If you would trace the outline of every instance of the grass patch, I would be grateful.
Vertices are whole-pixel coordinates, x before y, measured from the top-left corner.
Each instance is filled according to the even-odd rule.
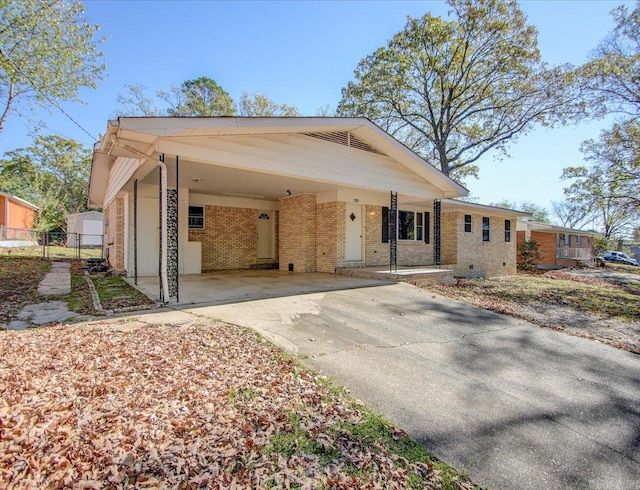
[[[405,433],[397,429],[382,417],[366,408],[360,407],[364,419],[358,424],[341,424],[340,428],[348,432],[352,438],[358,441],[364,446],[378,445],[383,447],[389,452],[400,457],[396,461],[397,467],[408,470],[409,468],[405,461],[410,464],[415,463],[422,463],[437,471],[442,480],[442,488],[451,490],[460,488],[456,483],[465,477],[447,463],[441,461],[423,445],[414,440]],[[420,475],[416,473],[410,473],[412,485],[408,488],[425,488],[426,480]]]
[[[122,277],[107,272],[103,273],[93,273],[89,275],[94,285],[99,296],[103,308],[108,310],[111,309],[125,308],[155,304],[152,300],[125,281]]]
[[[102,257],[102,248],[83,248],[79,249],[73,248],[68,248],[63,246],[51,245],[46,248],[46,259],[66,259],[71,260],[78,259],[98,258]],[[43,249],[42,245],[33,245],[35,246],[15,247],[0,247],[0,256],[27,257],[43,257]]]
[[[465,476],[446,463],[441,461],[423,445],[414,440],[403,431],[396,428],[382,417],[350,398],[342,388],[337,387],[328,379],[320,377],[315,380],[323,389],[328,391],[326,398],[321,396],[323,403],[335,403],[335,399],[346,400],[351,410],[359,414],[358,422],[352,422],[345,418],[336,417],[335,424],[321,428],[315,427],[299,413],[304,413],[304,409],[284,415],[286,421],[283,427],[269,438],[269,443],[263,449],[263,453],[268,456],[275,454],[288,458],[298,454],[304,457],[316,457],[322,466],[333,465],[340,468],[343,473],[359,481],[367,481],[372,472],[376,472],[376,467],[391,466],[391,471],[400,470],[407,475],[408,481],[404,488],[416,489],[431,488],[439,488],[449,490],[474,487]],[[373,447],[376,462],[365,464],[354,455],[364,452]],[[432,486],[433,473],[437,474],[439,485]]]
[[[50,262],[34,257],[30,258],[7,255],[0,255],[0,323],[8,323],[26,304],[42,302],[42,300],[37,291],[38,284],[49,270],[51,266]]]
[[[98,294],[102,307],[107,310],[155,304],[152,300],[125,281],[122,277],[106,272],[104,273],[91,273],[89,276]],[[92,295],[84,275],[85,261],[74,261],[71,274],[72,291],[67,300],[70,309],[78,313],[87,314],[95,313]]]
[[[521,274],[514,276],[485,279],[464,280],[457,286],[452,285],[442,288],[441,292],[451,293],[458,298],[465,298],[482,297],[486,300],[499,302],[530,303],[541,302],[545,304],[564,306],[583,311],[587,311],[602,316],[617,317],[626,321],[640,321],[640,287],[636,285],[621,285],[596,283],[592,284],[574,280],[556,279],[548,277],[528,274]]]
[[[622,264],[607,262],[605,268],[610,269],[616,272],[623,272],[638,275],[640,275],[640,267]]]

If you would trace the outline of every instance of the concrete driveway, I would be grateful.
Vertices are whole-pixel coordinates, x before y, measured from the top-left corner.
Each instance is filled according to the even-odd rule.
[[[195,307],[175,312],[159,313],[156,321],[177,321],[199,315],[253,328],[290,352],[301,354],[307,365],[329,376],[434,451],[436,455],[468,473],[477,484],[494,488],[570,488],[623,489],[638,488],[640,480],[640,356],[546,329],[445,298],[405,284],[396,284],[277,298],[217,306]]]

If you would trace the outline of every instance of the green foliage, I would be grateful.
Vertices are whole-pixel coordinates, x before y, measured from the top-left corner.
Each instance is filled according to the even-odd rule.
[[[532,215],[531,220],[544,223],[550,223],[549,215],[549,211],[544,207],[531,202],[512,202],[505,199],[497,203],[492,203],[489,205],[506,209],[511,209],[531,213]]]
[[[590,108],[589,115],[605,116],[611,113],[618,113],[637,117],[640,113],[640,1],[637,1],[632,11],[625,5],[617,7],[611,13],[616,26],[608,37],[604,39],[592,53],[590,61],[577,70],[577,82],[581,85]]]
[[[241,116],[252,117],[294,117],[301,116],[300,111],[294,106],[290,106],[286,104],[278,104],[269,98],[262,94],[254,94],[251,97],[247,92],[243,92],[242,96],[238,105],[238,111]]]
[[[504,153],[508,143],[532,128],[535,123],[551,124],[570,116],[573,100],[567,92],[568,67],[548,68],[541,60],[537,45],[537,30],[529,24],[515,1],[497,0],[450,0],[453,20],[447,20],[427,14],[420,18],[409,18],[404,30],[396,34],[386,45],[360,61],[354,73],[356,79],[343,88],[337,111],[339,115],[368,117],[446,174],[459,180],[477,173],[474,162],[491,149]]]
[[[118,93],[117,97],[117,101],[119,108],[114,115],[114,117],[122,116],[126,117],[145,116],[143,117],[162,116],[161,110],[157,106],[155,101],[145,94],[147,87],[143,84],[125,84],[126,93],[122,94]]]
[[[37,136],[31,146],[4,153],[4,159],[0,160],[0,187],[13,194],[37,205],[40,209],[36,225],[37,229],[49,231],[65,227],[65,219],[67,215],[87,210],[88,187],[91,165],[91,151],[75,141],[56,136]]]
[[[526,271],[534,270],[541,259],[541,255],[537,241],[533,240],[528,240],[517,245],[517,270]]]
[[[83,17],[84,5],[78,1],[0,0],[0,132],[10,112],[20,113],[23,108],[34,106],[47,108],[60,102],[79,100],[79,90],[84,87],[95,88],[105,68],[102,62],[103,54],[99,52],[93,38],[99,27],[88,23]]]
[[[146,94],[147,88],[141,84],[135,84],[125,85],[126,93],[116,96],[119,106],[115,116],[160,116],[164,114],[171,116],[232,116],[238,114],[245,117],[297,117],[302,115],[297,107],[285,104],[278,104],[265,95],[257,93],[250,95],[244,91],[237,105],[228,93],[213,80],[207,77],[201,77],[197,79],[185,81],[181,86],[173,86],[168,90],[159,90],[155,93],[157,100]],[[167,108],[162,109],[157,105],[158,101]]]
[[[197,116],[201,117],[222,116],[232,116],[236,114],[236,109],[230,95],[212,79],[207,77],[201,77],[196,79],[184,81],[179,88],[173,87],[170,92],[158,91],[158,95],[171,104],[167,112],[169,116]]]
[[[628,226],[637,226],[640,221],[640,124],[635,119],[615,124],[611,130],[603,130],[598,140],[589,140],[583,143],[581,150],[591,165],[565,168],[563,172],[563,179],[571,179],[574,181],[564,191],[568,200],[593,215],[597,216],[607,238],[614,236]]]
[[[616,244],[614,240],[602,235],[598,235],[594,237],[594,249],[596,254],[599,255],[604,254],[608,250],[616,250]]]

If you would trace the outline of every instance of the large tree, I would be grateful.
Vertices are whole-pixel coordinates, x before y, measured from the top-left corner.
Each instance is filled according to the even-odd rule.
[[[478,159],[492,149],[504,154],[508,143],[538,124],[550,124],[568,115],[569,98],[565,92],[568,67],[549,68],[541,60],[537,45],[537,30],[529,24],[515,1],[497,0],[448,0],[451,7],[451,21],[427,14],[420,18],[409,18],[405,28],[372,54],[361,60],[355,71],[355,80],[343,88],[337,114],[368,117],[400,140],[446,174],[459,179],[469,174],[476,175]]]
[[[182,83],[180,87],[172,87],[168,92],[161,90],[157,92],[158,96],[170,105],[166,113],[171,116],[199,116],[203,117],[220,116],[232,116],[236,114],[236,110],[232,97],[214,80],[207,77],[201,77],[193,80],[187,80]]]
[[[611,12],[615,25],[613,30],[597,47],[590,56],[590,60],[577,70],[576,81],[581,85],[590,108],[589,115],[602,116],[614,113],[635,117],[640,116],[640,0],[632,11],[625,5],[616,8]]]
[[[0,161],[0,188],[36,204],[40,209],[37,226],[40,230],[51,230],[64,227],[66,215],[87,210],[88,189],[91,164],[91,151],[77,142],[57,136],[37,136],[31,146],[7,152]]]
[[[549,212],[545,207],[531,202],[521,201],[523,202],[512,202],[506,199],[496,203],[489,203],[492,206],[508,209],[512,209],[533,214],[531,218],[534,221],[545,223],[550,223]]]
[[[588,224],[594,222],[596,217],[593,210],[583,206],[581,203],[565,200],[563,201],[552,201],[552,209],[555,216],[560,222],[563,227],[581,229]]]
[[[242,96],[238,104],[238,111],[241,116],[252,117],[291,117],[302,116],[297,107],[284,104],[278,104],[268,97],[262,94],[256,93],[251,96],[245,91]]]
[[[98,49],[94,36],[99,26],[89,24],[83,17],[84,7],[80,1],[44,0],[0,0],[0,132],[10,112],[18,113],[30,106],[49,108],[62,102],[79,100],[79,90],[83,87],[95,88],[104,71],[103,55]]]
[[[598,140],[589,140],[583,143],[581,149],[589,166],[571,167],[564,169],[563,177],[574,181],[564,190],[568,200],[583,208],[599,215],[607,238],[625,226],[640,222],[640,123],[634,119],[618,123],[610,130],[603,130]]]
[[[118,93],[117,98],[118,108],[114,115],[127,117],[142,116],[148,117],[153,116],[158,116],[162,115],[162,111],[158,107],[154,99],[150,97],[146,94],[147,88],[144,84],[125,84],[126,91],[124,94]]]
[[[114,115],[121,116],[158,116],[162,115],[177,116],[226,116],[238,114],[247,117],[289,117],[302,116],[296,105],[280,104],[263,94],[255,93],[251,96],[245,90],[237,104],[233,100],[229,94],[213,80],[207,77],[200,78],[183,82],[180,86],[174,85],[167,90],[160,89],[155,92],[155,98],[147,94],[147,87],[142,84],[131,84],[125,85],[126,92],[117,96],[118,109]]]

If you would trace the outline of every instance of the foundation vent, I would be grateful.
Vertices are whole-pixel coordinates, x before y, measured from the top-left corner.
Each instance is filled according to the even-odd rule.
[[[373,153],[386,156],[384,153],[371,146],[367,143],[354,136],[349,132],[340,131],[340,132],[307,133],[304,133],[308,136],[328,141],[346,146]]]

